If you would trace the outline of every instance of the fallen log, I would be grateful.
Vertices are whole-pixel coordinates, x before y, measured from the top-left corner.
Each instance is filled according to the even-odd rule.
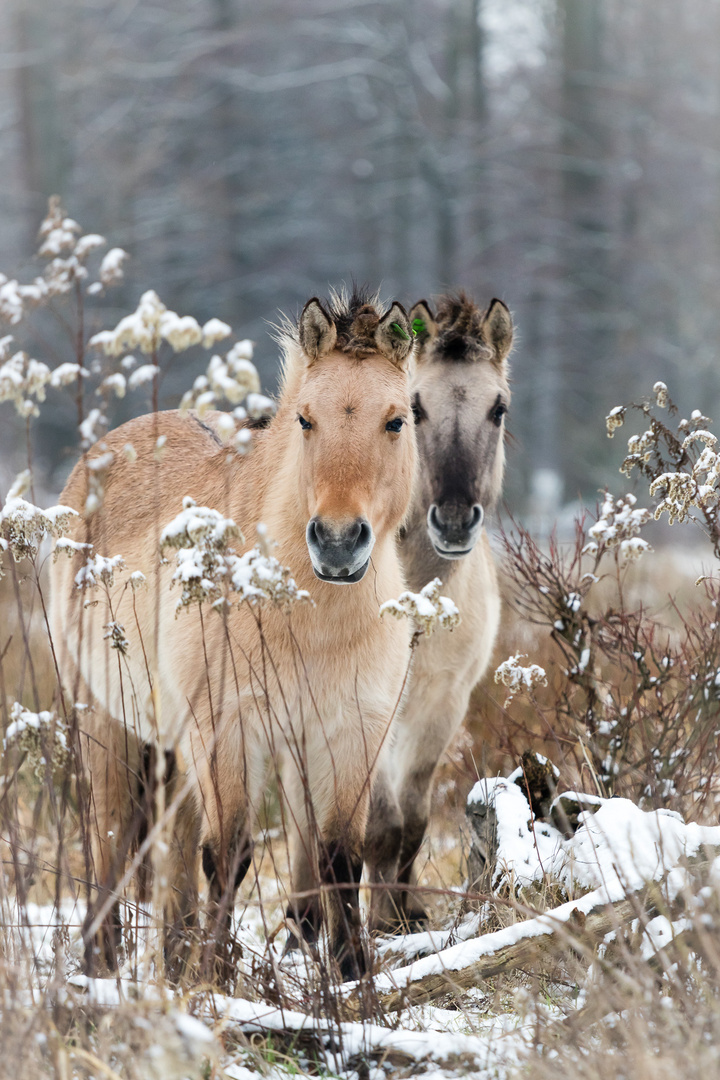
[[[611,898],[603,887],[536,917],[459,944],[406,966],[378,976],[375,981],[376,1004],[384,1012],[396,1012],[408,1006],[431,1003],[450,993],[459,995],[497,975],[535,964],[543,954],[557,955],[561,950],[569,948],[590,958],[597,944],[609,933],[643,915],[651,915],[657,911],[659,892],[657,884],[629,897]],[[361,1016],[361,1003],[355,992],[346,1000],[344,1011],[355,1018]]]

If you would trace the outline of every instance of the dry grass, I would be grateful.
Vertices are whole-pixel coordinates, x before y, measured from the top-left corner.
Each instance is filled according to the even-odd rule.
[[[5,1001],[0,1036],[14,1075],[68,1077],[233,1076],[233,1061],[268,1075],[334,1070],[325,1045],[315,1036],[286,1032],[252,1034],[229,1022],[197,984],[178,994],[137,968],[137,1001],[126,979],[123,1003],[110,1008],[88,999],[76,982],[81,962],[79,936],[87,893],[81,836],[73,794],[64,801],[60,857],[57,806],[63,778],[54,776],[55,798],[48,791],[48,778],[22,767],[2,808],[3,918],[0,976]],[[599,968],[589,983],[586,964],[559,957],[493,980],[460,999],[446,998],[468,1032],[519,1026],[534,1033],[523,1074],[534,1077],[574,1075],[596,1080],[617,1076],[667,1076],[681,1064],[688,1040],[696,1047],[687,1075],[712,1067],[719,1015],[710,949],[698,976],[696,955],[687,948],[670,982],[640,957],[631,942],[618,942],[612,965]],[[497,661],[521,651],[548,670],[550,685],[541,700],[517,699],[506,709],[503,690],[488,676],[476,692],[466,731],[439,770],[432,827],[423,847],[420,882],[428,891],[432,928],[446,928],[459,920],[466,906],[458,890],[465,876],[464,796],[478,775],[508,774],[526,749],[543,751],[561,766],[563,786],[592,787],[592,769],[577,756],[577,725],[564,726],[559,712],[548,725],[549,702],[560,697],[564,683],[562,650],[544,627],[530,624],[512,608],[512,586],[506,582],[506,616],[495,654]],[[245,882],[235,915],[245,954],[236,992],[241,997],[278,999],[266,936],[279,943],[284,935],[283,903],[287,853],[276,796],[270,794],[265,822],[266,842],[259,848],[255,874]],[[53,705],[56,689],[40,611],[30,603],[33,582],[2,580],[0,623],[4,629],[2,670],[7,701],[22,700],[34,709]],[[691,577],[678,571],[674,554],[667,551],[636,570],[626,583],[626,604],[641,598],[680,642],[682,604],[669,605],[666,590],[695,601]],[[555,906],[562,898],[549,886],[503,898],[484,911],[485,932],[527,917],[527,912]],[[287,975],[282,991],[291,1007],[307,1007],[309,992],[322,1001],[322,975],[313,971]],[[392,1076],[415,1075],[414,1059],[397,1050],[366,1054],[367,1069],[382,1060]],[[617,1013],[611,1022],[571,1025],[579,992],[596,1011]],[[126,930],[142,941],[132,891],[122,914]],[[478,1067],[460,1059],[443,1064],[446,1075],[461,1075]],[[184,1026],[188,1008],[204,1017],[207,1034]],[[400,1016],[402,1025],[422,1028],[426,1020]],[[609,602],[609,594],[595,599],[597,611]],[[512,1053],[501,1074],[512,1073]],[[618,969],[626,976],[621,984],[613,975]]]

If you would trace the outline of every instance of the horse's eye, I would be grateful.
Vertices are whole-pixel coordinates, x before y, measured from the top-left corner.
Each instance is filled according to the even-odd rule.
[[[491,412],[491,418],[494,424],[499,427],[505,414],[506,414],[508,410],[506,405],[502,403],[497,403]]]
[[[312,423],[305,419],[302,415],[298,415],[297,419],[299,420],[300,425],[303,430],[312,430]]]
[[[420,402],[419,394],[416,394],[413,399],[412,404],[412,409],[415,425],[419,424],[422,420],[427,419],[427,415]]]
[[[404,418],[400,417],[396,417],[396,418],[386,423],[386,430],[392,432],[399,433],[402,427],[405,422]]]

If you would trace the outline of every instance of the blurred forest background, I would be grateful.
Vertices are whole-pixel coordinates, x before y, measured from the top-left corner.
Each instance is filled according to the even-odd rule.
[[[664,379],[683,408],[718,414],[717,357],[720,329],[720,3],[710,0],[262,0],[0,0],[0,271],[30,279],[36,233],[50,193],[58,192],[72,218],[130,252],[124,287],[110,294],[96,329],[113,325],[151,287],[169,307],[202,320],[216,315],[256,342],[255,358],[266,389],[274,389],[278,357],[266,323],[343,280],[364,280],[409,304],[451,286],[464,286],[483,302],[498,294],[509,304],[517,321],[508,498],[522,512],[542,493],[547,504],[581,494],[593,502],[597,488],[613,480],[620,447],[606,440],[602,416],[614,405],[649,392],[655,379]],[[71,402],[38,425],[36,453],[49,487],[60,488],[67,448],[78,444]],[[173,405],[200,369],[189,353],[166,388],[164,405]],[[9,464],[20,435],[7,408],[0,424],[0,453]],[[37,340],[36,356],[56,362],[52,342]]]

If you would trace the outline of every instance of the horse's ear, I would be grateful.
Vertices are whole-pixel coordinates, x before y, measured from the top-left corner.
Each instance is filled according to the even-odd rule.
[[[378,351],[402,370],[407,367],[413,344],[413,335],[409,318],[403,307],[398,302],[394,302],[389,310],[380,321],[375,332],[375,340]]]
[[[337,331],[334,323],[325,310],[319,299],[313,297],[306,304],[301,315],[299,323],[299,340],[302,348],[311,363],[330,352],[334,348],[337,337]]]
[[[482,322],[481,333],[484,343],[489,346],[493,353],[493,362],[501,365],[510,352],[513,340],[513,325],[510,313],[506,305],[500,300],[495,297],[491,302]]]
[[[410,311],[409,316],[411,327],[416,343],[416,360],[421,363],[427,352],[428,347],[436,337],[438,332],[437,324],[427,301],[421,300],[414,305]]]

